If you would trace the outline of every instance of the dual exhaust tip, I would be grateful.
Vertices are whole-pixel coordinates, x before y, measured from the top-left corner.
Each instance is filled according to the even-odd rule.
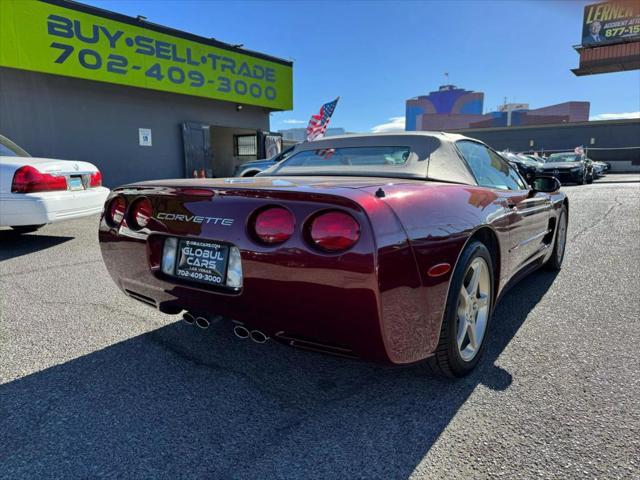
[[[263,344],[269,340],[269,337],[264,333],[258,330],[250,330],[242,325],[235,325],[233,329],[235,336],[241,339],[245,339],[249,338],[255,342],[261,344]],[[197,326],[202,329],[207,329],[211,323],[208,319],[202,316],[198,316],[188,312],[183,313],[183,320],[188,324]]]
[[[248,330],[245,326],[241,325],[236,325],[233,329],[234,334],[241,339],[245,339],[249,338],[255,342],[261,344],[265,343],[270,338],[265,334],[258,330]]]
[[[191,325],[195,325],[202,329],[206,329],[210,326],[210,322],[207,318],[200,316],[196,316],[186,311],[183,315],[183,319],[186,323]]]

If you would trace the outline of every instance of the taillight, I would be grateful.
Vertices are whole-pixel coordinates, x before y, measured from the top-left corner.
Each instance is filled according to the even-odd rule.
[[[119,226],[122,222],[124,218],[126,207],[126,200],[122,197],[115,197],[109,204],[107,211],[107,219],[110,224],[115,227]]]
[[[345,213],[337,211],[330,211],[316,216],[311,222],[309,230],[309,235],[313,244],[323,250],[331,252],[343,251],[351,247],[358,241],[360,234],[360,227],[357,221],[352,217]]]
[[[35,168],[27,165],[19,168],[15,173],[13,178],[11,190],[14,193],[27,193],[53,191],[66,190],[67,188],[66,178],[63,176],[56,176],[46,173],[42,173]]]
[[[135,201],[131,206],[129,216],[129,222],[133,228],[143,228],[147,226],[152,216],[152,206],[150,201],[146,198],[142,198]]]
[[[102,176],[100,171],[95,171],[97,172],[92,173],[90,177],[90,187],[100,187],[102,184]]]
[[[257,238],[262,242],[268,244],[276,244],[284,242],[292,236],[295,224],[293,214],[288,210],[281,207],[270,207],[258,213],[255,218],[253,224],[253,230]]]

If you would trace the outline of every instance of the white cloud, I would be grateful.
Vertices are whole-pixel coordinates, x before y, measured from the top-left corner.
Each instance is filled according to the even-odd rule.
[[[390,132],[405,131],[405,116],[400,116],[398,117],[391,117],[387,123],[380,124],[372,127],[371,132],[376,133]]]
[[[307,122],[303,120],[291,119],[286,119],[281,121],[283,122],[281,123],[288,124],[303,124],[307,123]]]
[[[633,119],[640,118],[640,110],[635,112],[610,113],[601,114],[590,116],[589,120],[602,120],[625,119]]]

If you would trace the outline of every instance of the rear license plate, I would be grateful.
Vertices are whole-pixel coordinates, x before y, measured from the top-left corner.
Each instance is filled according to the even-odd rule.
[[[80,190],[84,190],[84,185],[81,176],[70,176],[68,180],[68,190],[73,190],[71,191]]]
[[[180,240],[176,265],[175,276],[185,279],[215,285],[223,285],[225,284],[229,247],[213,242],[190,240]]]

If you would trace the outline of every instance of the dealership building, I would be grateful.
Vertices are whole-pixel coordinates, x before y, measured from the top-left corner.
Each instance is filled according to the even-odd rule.
[[[101,169],[107,186],[153,178],[218,177],[231,175],[236,164],[277,153],[282,144],[281,135],[269,132],[271,111],[292,110],[292,62],[148,22],[142,17],[135,18],[65,0],[3,0],[0,4],[0,133],[14,141],[34,156],[90,161]]]

